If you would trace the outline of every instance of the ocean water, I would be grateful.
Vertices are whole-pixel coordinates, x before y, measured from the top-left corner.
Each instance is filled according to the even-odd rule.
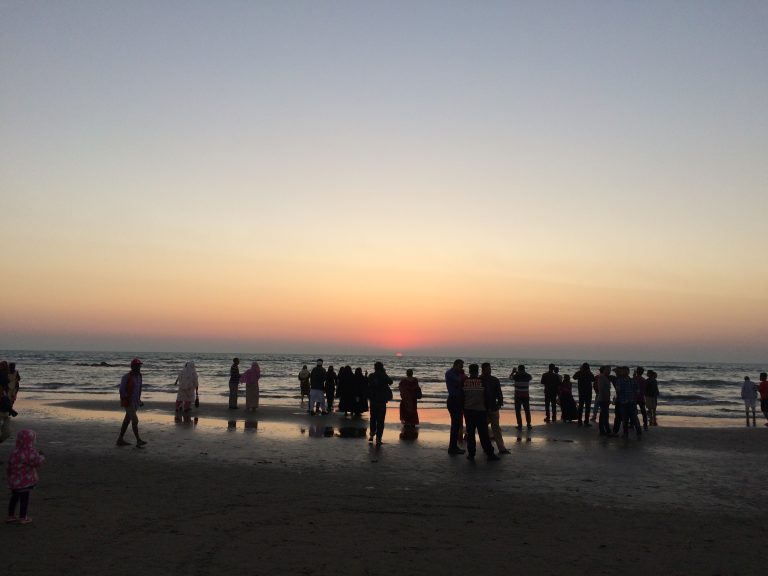
[[[132,357],[138,355],[143,361],[145,399],[152,400],[171,400],[175,398],[175,380],[184,363],[194,359],[199,374],[201,401],[226,403],[232,354],[206,353],[144,353],[21,351],[0,351],[0,359],[15,362],[22,377],[20,395],[38,398],[66,398],[92,396],[117,396],[117,387]],[[558,364],[561,374],[573,374],[584,360],[594,369],[604,363],[637,366],[657,370],[660,393],[658,413],[662,415],[719,418],[743,418],[743,403],[739,397],[744,375],[757,382],[759,373],[766,370],[767,365],[716,363],[639,362],[624,360],[585,360],[464,357],[465,363],[490,361],[495,375],[500,378],[505,397],[512,399],[512,385],[508,378],[512,368],[522,363],[532,375],[531,402],[533,410],[543,410],[543,388],[538,382],[550,362]],[[443,373],[452,366],[453,358],[429,356],[378,357],[368,356],[323,356],[325,367],[348,365],[372,372],[375,360],[381,360],[396,384],[409,367],[419,379],[424,393],[421,406],[444,407],[446,394]],[[311,370],[317,356],[290,354],[269,354],[259,355],[239,354],[242,372],[255,360],[259,362],[262,373],[260,387],[262,402],[294,406],[299,400],[298,372],[305,363]]]

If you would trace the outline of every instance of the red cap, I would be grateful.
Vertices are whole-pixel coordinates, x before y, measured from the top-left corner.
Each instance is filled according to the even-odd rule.
[[[142,363],[140,359],[136,357],[137,358],[133,358],[130,364],[132,365],[130,366],[142,365]]]

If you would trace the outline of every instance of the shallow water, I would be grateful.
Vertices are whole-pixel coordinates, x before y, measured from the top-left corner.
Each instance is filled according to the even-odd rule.
[[[610,359],[586,359],[593,366],[605,363],[644,367],[659,372],[659,415],[717,418],[743,418],[743,411],[740,390],[744,376],[750,376],[755,382],[767,366],[723,363],[638,362]],[[22,394],[35,398],[54,394],[63,398],[78,398],[84,395],[116,396],[118,383],[135,353],[27,351],[0,351],[0,358],[16,362],[22,377]],[[144,353],[139,355],[143,362],[145,399],[168,400],[175,397],[175,380],[185,361],[194,360],[199,374],[201,402],[226,403],[231,354]],[[453,359],[441,357],[414,357],[325,356],[325,365],[361,367],[371,371],[375,360],[382,360],[396,384],[408,368],[412,368],[419,379],[425,395],[419,405],[426,407],[443,407],[445,399],[444,373],[451,365]],[[237,354],[241,359],[241,370],[245,370],[254,359],[260,363],[262,374],[260,382],[261,398],[266,404],[291,405],[299,398],[297,374],[304,363],[312,368],[316,355],[263,355]],[[510,358],[468,358],[466,363],[490,361],[495,373],[501,380],[505,395],[511,397],[511,383],[506,377],[517,364],[524,363],[534,378],[531,387],[531,402],[533,411],[543,411],[543,388],[537,383],[550,361],[559,364],[562,374],[573,374],[582,362],[571,360]]]

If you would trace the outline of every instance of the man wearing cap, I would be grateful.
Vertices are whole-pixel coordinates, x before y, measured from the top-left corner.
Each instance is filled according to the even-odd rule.
[[[119,390],[121,406],[125,408],[125,416],[121,428],[120,434],[116,444],[120,446],[130,445],[124,438],[129,423],[131,424],[133,433],[136,439],[136,446],[140,447],[148,443],[139,437],[137,410],[141,402],[142,382],[141,368],[142,364],[139,358],[135,358],[131,361],[130,368],[130,372],[123,376],[120,383]]]

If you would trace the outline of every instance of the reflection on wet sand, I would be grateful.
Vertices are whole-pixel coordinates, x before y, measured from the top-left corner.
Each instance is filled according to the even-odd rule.
[[[333,437],[350,438],[365,438],[367,431],[366,427],[344,425],[337,428],[332,426],[328,426],[323,423],[312,423],[310,426],[301,428],[301,434],[308,434],[309,437],[316,438],[329,438]]]
[[[419,432],[418,428],[414,425],[410,424],[403,424],[400,434],[400,439],[406,441],[414,441],[418,439]]]
[[[258,420],[244,420],[243,423],[243,431],[252,432],[256,432],[258,429]],[[238,420],[228,420],[227,425],[227,431],[237,431]]]
[[[188,426],[197,426],[199,419],[197,416],[192,416],[191,414],[185,413],[181,414],[177,413],[174,417],[174,421],[177,425]]]
[[[517,434],[517,442],[520,443],[524,441],[527,443],[531,442],[531,430],[529,429],[525,431],[527,432],[518,431]]]

